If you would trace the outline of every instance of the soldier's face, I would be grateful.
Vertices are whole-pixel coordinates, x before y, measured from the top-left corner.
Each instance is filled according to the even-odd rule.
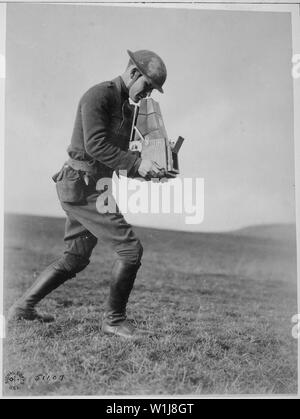
[[[148,82],[144,76],[140,76],[134,83],[131,87],[129,91],[129,95],[131,99],[132,100],[136,103],[147,96],[153,90],[153,86]]]

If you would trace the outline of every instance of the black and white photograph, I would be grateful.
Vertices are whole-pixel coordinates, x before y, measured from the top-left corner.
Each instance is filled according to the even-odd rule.
[[[2,394],[4,398],[111,398],[105,414],[184,414],[191,415],[194,399],[212,397],[298,397],[298,342],[300,334],[297,267],[297,214],[300,144],[298,124],[300,76],[300,5],[257,5],[115,3],[14,3],[0,4],[1,43],[0,50],[1,113],[4,139],[1,150],[3,183],[2,240]],[[185,403],[138,405],[138,398],[169,399],[185,399]]]

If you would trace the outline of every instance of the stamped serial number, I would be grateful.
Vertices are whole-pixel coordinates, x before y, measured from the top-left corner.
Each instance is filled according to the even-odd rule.
[[[36,383],[41,382],[46,382],[50,383],[61,382],[64,380],[65,376],[63,375],[51,375],[43,374],[39,374],[34,377],[34,380]]]
[[[11,371],[6,374],[5,383],[9,389],[15,391],[20,390],[25,384],[30,386],[34,385],[49,384],[62,383],[65,379],[65,375],[61,374],[51,374],[43,373],[35,375],[30,377],[26,377],[22,372],[18,371]]]

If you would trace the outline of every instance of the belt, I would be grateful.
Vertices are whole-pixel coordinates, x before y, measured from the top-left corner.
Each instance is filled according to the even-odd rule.
[[[66,163],[68,165],[74,169],[75,170],[82,171],[86,172],[91,175],[96,175],[98,172],[98,168],[95,161],[81,161],[70,158],[69,158]]]

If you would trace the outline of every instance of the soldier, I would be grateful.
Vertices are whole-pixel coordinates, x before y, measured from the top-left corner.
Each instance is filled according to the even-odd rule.
[[[128,51],[130,58],[127,68],[122,75],[110,81],[99,84],[88,90],[81,99],[78,107],[70,146],[68,148],[69,159],[58,173],[53,176],[61,204],[67,216],[64,241],[65,245],[64,254],[41,273],[35,283],[14,305],[10,310],[9,319],[38,320],[44,322],[54,321],[53,317],[40,314],[34,308],[45,296],[81,271],[89,264],[89,260],[98,238],[104,239],[111,244],[116,254],[116,259],[113,265],[109,296],[102,325],[103,332],[129,338],[135,337],[137,330],[126,317],[126,305],[141,263],[143,248],[137,236],[118,209],[113,213],[100,213],[96,207],[96,201],[103,191],[96,190],[97,181],[102,178],[111,178],[114,171],[126,171],[129,178],[140,177],[147,179],[160,177],[164,174],[158,164],[150,160],[142,159],[128,148],[133,116],[132,106],[128,103],[129,98],[136,103],[156,89],[163,93],[162,87],[167,75],[165,64],[157,54],[146,49],[134,52]]]

